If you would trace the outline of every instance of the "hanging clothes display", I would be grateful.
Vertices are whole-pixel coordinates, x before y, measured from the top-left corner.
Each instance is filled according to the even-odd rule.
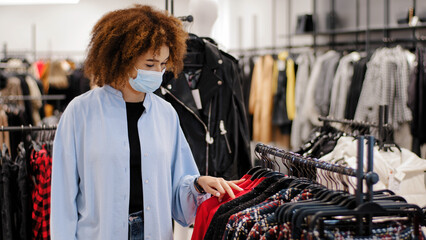
[[[306,93],[306,87],[309,83],[309,77],[311,73],[315,60],[314,55],[312,51],[302,52],[296,59],[296,62],[298,66],[298,70],[296,74],[295,97],[295,106],[296,110],[295,117],[296,120],[292,122],[291,137],[290,141],[292,149],[299,147],[305,139],[302,138],[300,134],[302,122],[300,119],[302,112],[305,97]]]
[[[184,63],[184,70],[176,80],[172,74],[165,74],[162,86],[156,93],[161,96],[173,106],[179,115],[180,123],[201,174],[220,177],[228,179],[236,179],[243,175],[251,166],[249,139],[249,132],[240,76],[237,61],[230,55],[218,49],[218,47],[210,41],[191,34],[187,42],[188,53]]]
[[[345,56],[340,59],[332,85],[330,101],[330,109],[327,115],[339,119],[343,119],[345,114],[346,100],[348,94],[350,90],[351,81],[353,77],[354,73],[354,65],[361,57],[358,52],[353,52]]]
[[[388,190],[376,191],[371,190],[374,182],[357,182],[367,173],[374,174],[370,166],[373,162],[373,158],[368,157],[366,172],[362,173],[350,167],[306,157],[280,149],[259,143],[256,147],[256,153],[265,162],[272,163],[280,159],[289,170],[298,168],[302,176],[294,177],[290,171],[288,176],[270,169],[255,166],[242,177],[247,180],[238,185],[245,190],[236,193],[236,199],[224,198],[221,203],[215,198],[211,198],[202,203],[197,210],[196,220],[191,240],[202,239],[335,239],[339,236],[343,238],[372,239],[387,237],[394,239],[405,237],[405,239],[424,239],[424,235],[419,230],[420,224],[416,221],[424,217],[418,205],[408,203],[400,196]],[[315,179],[306,179],[303,174],[310,174],[310,166],[315,166],[323,172],[317,172]],[[350,193],[344,188],[350,185],[355,187],[356,193]],[[363,194],[362,187],[365,183],[367,191]],[[358,147],[364,142],[363,138],[358,143]],[[365,219],[367,211],[370,215]],[[359,217],[364,219],[356,222]],[[375,141],[370,136],[369,141]],[[370,151],[371,144],[366,149]]]
[[[368,64],[364,82],[355,115],[355,120],[374,122],[378,122],[378,105],[389,105],[389,121],[396,129],[401,124],[412,120],[412,114],[407,105],[409,77],[411,73],[415,58],[413,54],[399,46],[394,48],[385,48],[376,50]]]
[[[408,91],[408,105],[411,111],[412,111],[413,119],[411,123],[411,133],[413,136],[413,151],[419,155],[420,155],[420,147],[422,144],[426,144],[426,125],[425,127],[426,119],[426,58],[426,49],[421,47],[416,49],[416,62],[413,73],[411,77],[409,86]]]
[[[322,68],[327,65],[326,63],[330,61],[330,69],[334,68],[336,59],[338,59],[340,55],[336,51],[332,51],[332,50],[318,57],[317,57],[309,76],[308,84],[305,88],[305,92],[302,106],[295,118],[293,122],[294,126],[292,129],[292,134],[298,135],[298,138],[294,138],[292,139],[299,142],[292,142],[291,145],[296,149],[308,138],[310,133],[314,127],[321,125],[317,118],[320,115],[319,108],[317,108],[315,103],[316,99],[321,97],[323,93],[319,93],[320,96],[316,97],[315,93],[318,93],[317,87],[319,82],[323,83],[327,79],[334,79],[330,76],[332,71],[328,72]],[[324,91],[329,89],[327,88],[323,88]],[[302,72],[298,69],[298,73]],[[323,96],[324,98],[327,96]]]
[[[28,133],[24,139],[19,143],[17,155],[15,159],[12,158],[6,145],[4,143],[2,148],[0,169],[2,177],[0,180],[0,198],[1,222],[0,235],[2,239],[9,240],[50,239],[50,182],[51,166],[52,162],[51,153],[53,138],[54,134],[50,133],[36,134],[38,130],[49,131],[56,129],[44,127],[40,128],[34,127],[3,127],[1,131],[24,132]]]

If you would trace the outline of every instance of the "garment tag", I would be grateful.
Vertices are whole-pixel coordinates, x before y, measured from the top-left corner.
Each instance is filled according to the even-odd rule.
[[[389,178],[389,186],[388,186],[391,191],[398,192],[400,189],[400,182],[395,176],[395,175],[394,171],[390,171]]]
[[[281,60],[278,60],[277,65],[278,63],[278,70],[281,71],[285,71],[286,67],[286,62]]]
[[[192,89],[192,94],[196,104],[197,109],[200,110],[202,109],[202,105],[199,91],[198,89],[194,89],[193,91]]]
[[[403,172],[399,171],[395,173],[395,177],[399,182],[403,182],[402,181],[405,177],[406,174]]]

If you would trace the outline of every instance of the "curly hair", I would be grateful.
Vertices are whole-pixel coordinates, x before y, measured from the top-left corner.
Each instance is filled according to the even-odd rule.
[[[168,46],[170,50],[170,55],[166,67],[167,71],[173,72],[176,78],[183,67],[183,59],[186,52],[186,40],[188,35],[184,30],[180,20],[170,15],[165,11],[156,10],[149,6],[145,6],[137,4],[129,8],[112,11],[104,15],[94,26],[91,33],[91,40],[88,46],[86,59],[84,65],[84,69],[86,76],[92,80],[93,84],[100,86],[107,84],[116,84],[122,87],[128,78],[128,74],[135,64],[138,57],[150,50],[157,52],[164,45]]]

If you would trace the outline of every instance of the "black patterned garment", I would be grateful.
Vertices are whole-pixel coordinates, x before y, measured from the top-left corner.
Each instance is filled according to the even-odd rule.
[[[290,201],[296,195],[300,194],[302,190],[297,188],[290,188],[288,189],[284,189],[273,195],[260,204],[246,209],[231,216],[227,224],[223,239],[246,239],[250,230],[254,225],[257,222],[262,219],[267,217],[269,214],[274,213],[277,208],[283,204]]]

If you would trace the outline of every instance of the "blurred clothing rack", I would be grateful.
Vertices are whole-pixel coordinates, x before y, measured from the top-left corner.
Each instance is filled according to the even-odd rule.
[[[40,126],[34,126],[28,125],[30,126],[26,126],[20,125],[22,126],[0,126],[0,132],[9,131],[9,132],[16,131],[42,131],[55,130],[57,129],[57,125],[49,126],[44,125]]]
[[[45,95],[39,96],[21,95],[14,95],[4,96],[0,96],[0,99],[5,99],[11,101],[24,100],[22,101],[40,100],[62,100],[66,99],[66,95],[62,94],[57,94],[59,95]]]
[[[368,122],[357,121],[353,120],[343,119],[336,119],[331,117],[319,116],[318,119],[323,122],[326,123],[330,122],[346,124],[351,126],[358,127],[368,127],[379,128],[379,124]],[[388,124],[384,124],[383,127],[392,127]]]
[[[358,136],[358,160],[357,169],[355,169],[332,163],[321,161],[315,158],[305,157],[299,154],[274,147],[259,143],[255,146],[255,151],[261,155],[270,154],[290,162],[310,167],[313,167],[357,178],[357,187],[356,192],[357,206],[361,205],[364,201],[363,182],[365,179],[367,187],[367,200],[370,201],[373,197],[373,185],[378,182],[379,179],[377,174],[373,170],[373,158],[374,136],[367,136],[367,172],[364,172],[364,136]]]

